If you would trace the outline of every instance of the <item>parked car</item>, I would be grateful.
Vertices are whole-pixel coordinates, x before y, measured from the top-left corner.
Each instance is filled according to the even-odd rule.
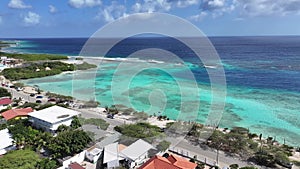
[[[32,97],[34,97],[36,95],[32,93],[32,94],[29,95]]]
[[[56,99],[54,98],[50,98],[49,97],[48,102],[56,102]]]
[[[40,95],[35,97],[38,99],[42,99],[44,97]]]
[[[42,101],[40,100],[36,100],[36,103],[42,103]]]
[[[108,114],[107,117],[108,118],[114,119],[114,115],[112,114]]]

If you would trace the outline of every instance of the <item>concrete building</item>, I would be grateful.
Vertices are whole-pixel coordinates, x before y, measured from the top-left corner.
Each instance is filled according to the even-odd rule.
[[[60,125],[63,125],[70,126],[73,118],[75,116],[77,116],[81,113],[76,111],[58,106],[55,105],[55,106],[50,107],[42,110],[33,112],[28,114],[29,116],[29,121],[36,127],[52,133],[56,133],[55,132]]]

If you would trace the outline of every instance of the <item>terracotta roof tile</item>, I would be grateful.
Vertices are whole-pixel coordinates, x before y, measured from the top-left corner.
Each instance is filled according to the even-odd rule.
[[[9,98],[1,98],[0,101],[0,105],[7,105],[12,103],[12,100]]]
[[[19,116],[27,116],[28,114],[29,113],[33,111],[34,110],[30,107],[26,108],[18,109],[14,109],[8,110],[6,111],[1,114],[6,120],[9,120]]]
[[[139,169],[195,169],[197,165],[197,164],[190,162],[187,160],[181,157],[177,156],[171,154],[168,158],[165,158],[157,155],[153,157],[141,166]]]

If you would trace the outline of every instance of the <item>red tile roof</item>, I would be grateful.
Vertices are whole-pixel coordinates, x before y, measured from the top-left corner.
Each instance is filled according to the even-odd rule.
[[[139,169],[195,169],[197,165],[197,164],[190,162],[187,160],[181,157],[173,155],[171,155],[167,158],[165,158],[157,155],[153,157],[140,167]]]
[[[174,164],[172,165],[175,165],[183,169],[195,169],[197,165],[197,164],[191,162],[181,157],[171,154],[167,159],[172,163]]]
[[[81,166],[81,165],[76,162],[72,163],[69,165],[69,167],[71,169],[85,169],[85,168]]]
[[[8,110],[6,111],[1,114],[6,120],[9,120],[19,116],[27,116],[28,114],[29,113],[33,111],[34,110],[30,107],[26,108],[18,109],[14,109]]]
[[[1,98],[0,101],[0,105],[7,105],[12,103],[12,100],[9,98]]]

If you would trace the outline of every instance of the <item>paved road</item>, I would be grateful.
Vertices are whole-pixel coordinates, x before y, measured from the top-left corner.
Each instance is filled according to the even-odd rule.
[[[47,98],[44,97],[43,99],[36,99],[35,97],[31,97],[30,94],[26,93],[22,91],[18,91],[15,89],[14,88],[2,87],[3,88],[7,89],[12,95],[12,99],[17,98],[15,99],[22,98],[23,98],[25,102],[29,102],[34,103],[37,101],[35,100],[40,100],[43,102],[41,103],[45,103],[47,102]],[[41,95],[43,95],[42,93]]]
[[[201,161],[205,161],[205,159],[210,164],[216,163],[216,161],[217,151],[213,149],[210,148],[204,149],[199,146],[195,146],[190,144],[187,140],[182,140],[176,145],[171,145],[171,150],[175,151],[176,152],[181,153],[190,157],[194,157],[194,155],[197,155],[197,159]],[[241,167],[244,166],[248,166],[252,164],[239,160],[238,158],[229,156],[224,153],[225,152],[219,151],[219,165],[222,169],[222,167],[227,167],[231,164],[237,164]]]

